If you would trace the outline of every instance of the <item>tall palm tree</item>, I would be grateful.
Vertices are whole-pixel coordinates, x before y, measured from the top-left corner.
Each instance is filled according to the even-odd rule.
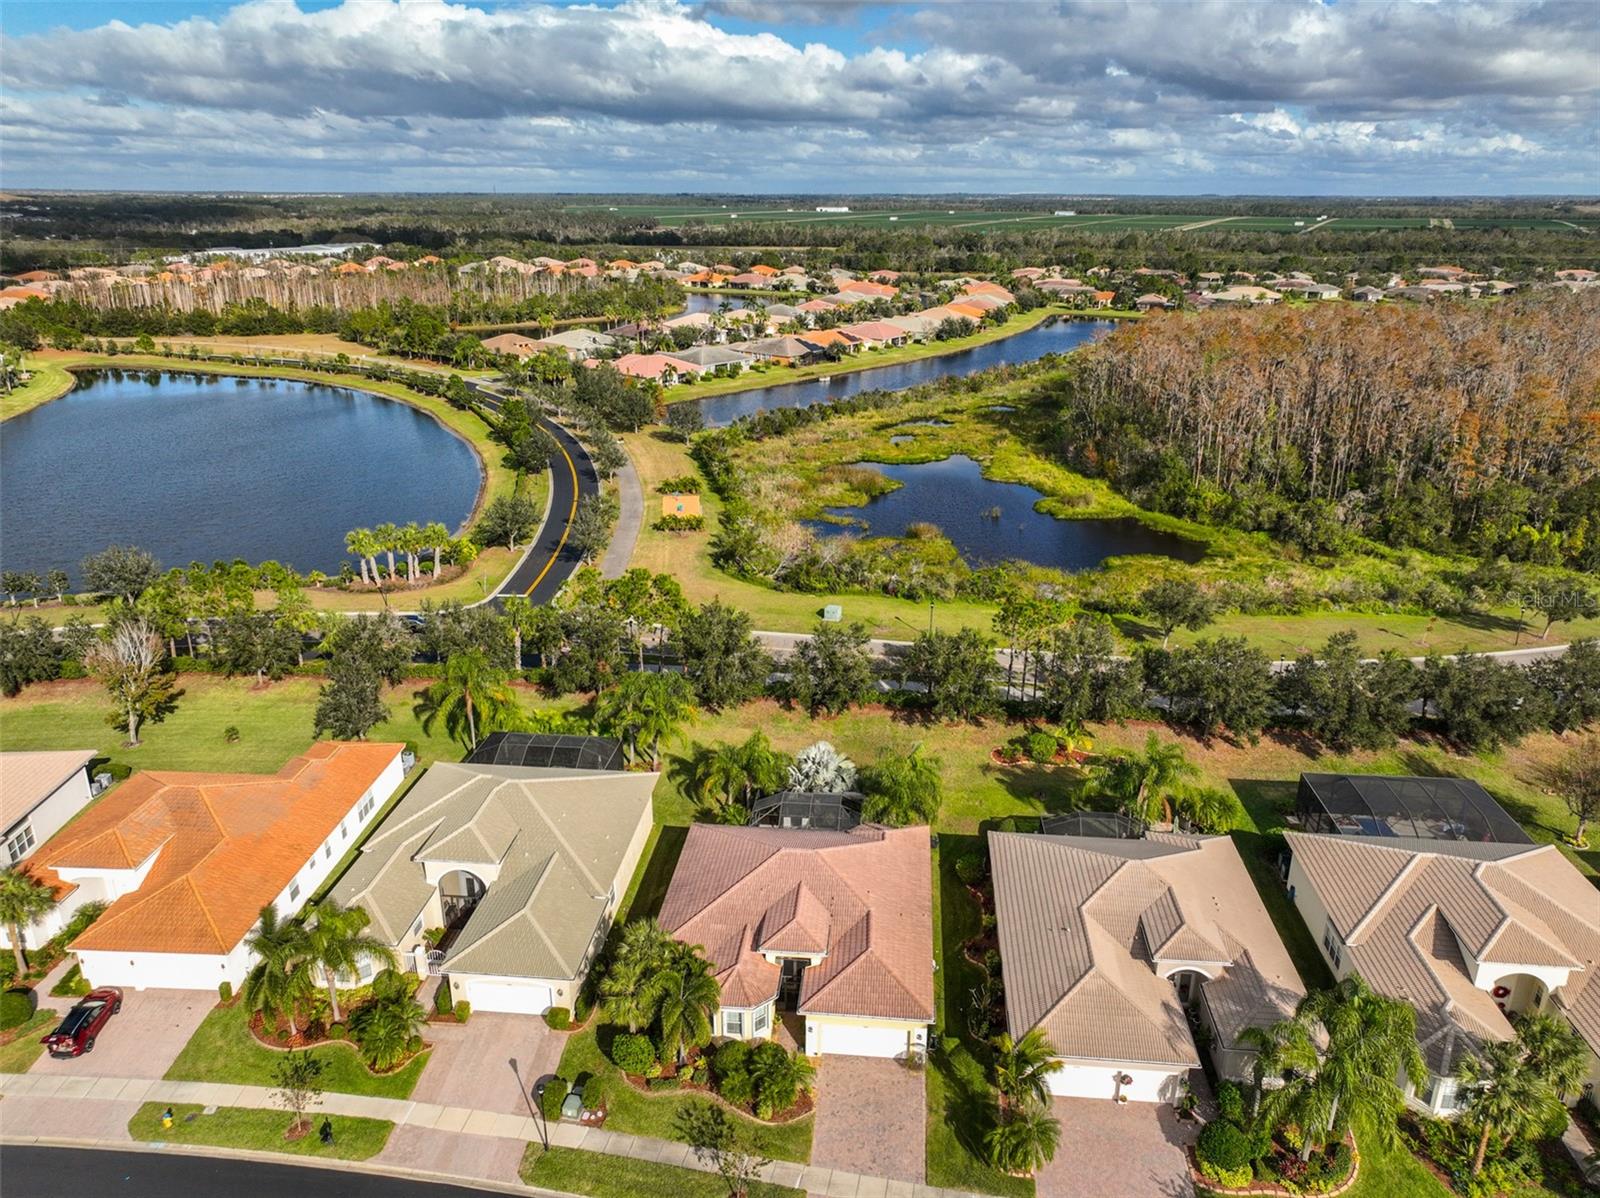
[[[312,907],[307,935],[307,956],[314,967],[320,969],[329,998],[332,1020],[342,1023],[343,1015],[339,1004],[336,980],[340,973],[355,974],[364,960],[380,962],[383,967],[395,968],[399,965],[396,956],[389,944],[366,932],[371,917],[363,907],[344,908],[330,898]]]
[[[1171,790],[1180,783],[1198,775],[1198,770],[1187,758],[1182,746],[1175,742],[1164,742],[1152,731],[1143,749],[1113,755],[1097,772],[1102,784],[1120,797],[1126,813],[1140,820],[1150,819],[1156,803],[1160,803],[1163,818],[1169,823],[1172,818]]]
[[[646,987],[646,994],[659,1022],[661,1053],[671,1053],[681,1065],[687,1045],[703,1045],[709,1042],[713,1033],[712,1018],[720,1002],[720,988],[699,948],[675,942],[668,952],[665,964],[652,975]]]
[[[395,551],[398,547],[400,539],[400,530],[393,522],[384,522],[372,530],[377,543],[376,551],[381,551],[386,555],[388,579],[392,582],[397,580],[395,561]]]
[[[1055,1050],[1041,1029],[1033,1028],[1017,1041],[1008,1034],[1002,1034],[995,1039],[993,1068],[995,1084],[1007,1106],[1012,1109],[1029,1106],[1048,1107],[1050,1099],[1048,1076],[1064,1068],[1064,1062],[1056,1058]]]
[[[373,538],[370,529],[358,528],[347,533],[345,541],[347,552],[358,557],[361,578],[363,585],[369,585],[368,556],[372,550]]]
[[[993,1165],[1004,1172],[1022,1175],[1032,1174],[1053,1159],[1059,1143],[1061,1128],[1059,1121],[1048,1113],[1047,1108],[1024,1108],[1013,1110],[999,1119],[986,1135],[986,1142]]]
[[[439,577],[443,552],[451,540],[449,529],[444,524],[437,522],[430,522],[422,529],[423,542],[431,551],[432,578],[436,582]]]
[[[1550,1120],[1563,1106],[1554,1089],[1529,1064],[1523,1045],[1514,1040],[1484,1044],[1477,1055],[1468,1055],[1461,1063],[1459,1075],[1466,1091],[1462,1117],[1481,1128],[1471,1173],[1476,1177],[1482,1170],[1491,1137],[1499,1136],[1503,1145]]]
[[[501,614],[512,637],[515,663],[519,673],[525,669],[523,649],[524,638],[533,627],[536,607],[526,595],[509,595],[503,599]]]
[[[56,899],[52,889],[31,876],[13,867],[0,872],[0,922],[6,927],[13,951],[18,975],[26,973],[27,963],[23,944],[26,928],[55,905]]]
[[[673,942],[654,918],[636,919],[628,924],[599,986],[599,991],[608,1015],[612,1020],[626,1023],[631,1034],[654,1019],[655,1011],[651,982],[654,976],[665,964]]]
[[[1289,1017],[1265,1028],[1249,1027],[1242,1030],[1237,1037],[1239,1045],[1254,1051],[1252,1063],[1252,1122],[1261,1114],[1267,1077],[1280,1077],[1289,1072],[1308,1077],[1315,1073],[1317,1062],[1316,1050],[1305,1023]]]
[[[734,796],[747,788],[749,780],[740,746],[721,743],[713,746],[697,745],[690,759],[688,781],[696,797],[702,802],[715,801],[719,807],[724,807],[732,801]]]
[[[449,735],[459,738],[464,731],[469,749],[478,743],[479,733],[512,727],[517,723],[520,713],[515,697],[507,685],[504,672],[492,666],[483,650],[473,649],[454,654],[446,660],[441,678],[419,694],[413,712],[422,722],[423,731],[430,733],[436,720],[442,716]]]
[[[272,1019],[282,1016],[287,1019],[291,1036],[297,1034],[296,1014],[301,1003],[309,999],[317,984],[310,961],[309,942],[304,926],[293,920],[280,920],[274,907],[269,905],[262,908],[257,926],[246,939],[247,950],[258,962],[244,982],[242,996],[249,1010]]]
[[[1544,1012],[1518,1018],[1516,1028],[1516,1041],[1523,1049],[1528,1066],[1536,1075],[1546,1080],[1559,1096],[1574,1093],[1580,1089],[1588,1071],[1588,1052],[1586,1044],[1566,1021]]]
[[[642,746],[648,745],[653,768],[659,768],[661,742],[676,735],[681,727],[694,713],[692,684],[679,673],[634,673],[625,676],[617,686],[601,694],[597,703],[596,724],[610,734],[624,739],[630,761],[636,759]]]

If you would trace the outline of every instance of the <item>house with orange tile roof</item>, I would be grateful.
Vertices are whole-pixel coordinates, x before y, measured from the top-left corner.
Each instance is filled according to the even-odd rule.
[[[851,280],[840,284],[839,289],[840,293],[857,296],[864,298],[892,298],[898,294],[898,288],[892,285],[861,280]]]
[[[265,907],[272,906],[282,918],[293,916],[331,873],[403,781],[405,746],[399,743],[319,742],[272,774],[145,771],[135,774],[51,838],[25,863],[24,870],[55,889],[59,901],[34,934],[53,935],[87,902],[107,903],[106,910],[70,945],[92,985],[214,991],[223,980],[240,987],[254,962],[245,941]]]
[[[942,306],[952,315],[976,321],[981,321],[987,313],[988,309],[977,304],[955,301]]]
[[[776,276],[780,273],[778,269],[767,265],[758,263],[751,266],[748,273],[759,275],[769,279]]]
[[[897,346],[905,344],[909,337],[907,330],[886,321],[864,321],[848,325],[840,326],[839,330],[859,340],[870,347],[885,345]],[[808,335],[807,340],[815,340],[814,336]]]
[[[367,273],[367,268],[360,263],[352,262],[346,262],[333,269],[333,273],[341,275],[346,275]]]
[[[672,385],[684,377],[697,377],[705,369],[693,361],[659,353],[645,354],[632,353],[619,356],[610,363],[624,376],[660,383],[667,386]]]
[[[806,332],[801,340],[816,347],[823,349],[837,345],[843,352],[852,353],[860,349],[863,343],[862,339],[851,334],[840,328],[816,330]]]
[[[989,296],[998,300],[1003,304],[1010,304],[1015,302],[1015,296],[1011,291],[997,284],[990,282],[972,282],[964,285],[961,290],[967,296]]]
[[[421,257],[416,260],[416,265],[433,265],[442,263],[443,259],[437,255],[429,254]]]
[[[890,1058],[924,1054],[934,1017],[932,909],[927,827],[887,828],[864,823],[848,831],[699,824],[691,826],[660,913],[660,922],[678,941],[700,946],[719,983],[721,1001],[714,1020],[715,1035],[748,1040],[770,1038],[782,1016],[792,1013],[804,1022],[800,1046],[805,1053]]]

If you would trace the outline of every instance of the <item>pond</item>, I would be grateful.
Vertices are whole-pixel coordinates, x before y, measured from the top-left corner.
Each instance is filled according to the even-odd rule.
[[[1091,570],[1115,555],[1150,554],[1187,562],[1199,561],[1204,552],[1203,544],[1155,530],[1132,518],[1064,520],[1036,511],[1033,505],[1044,496],[1030,487],[983,478],[981,463],[961,454],[940,461],[906,465],[862,462],[903,485],[871,500],[863,507],[827,508],[828,514],[866,522],[867,528],[818,520],[807,523],[820,536],[856,535],[899,536],[914,523],[936,524],[971,567],[990,566],[1012,559],[1069,571]]]
[[[278,560],[302,572],[318,569],[334,574],[345,559],[344,538],[349,529],[381,523],[440,522],[455,531],[471,514],[482,478],[476,455],[468,444],[428,414],[405,404],[344,388],[291,381],[171,373],[107,371],[81,377],[75,391],[10,420],[0,430],[0,564],[9,571],[66,570],[77,586],[80,559],[114,544],[141,546],[167,567],[217,559]]]
[[[1101,320],[1058,319],[1052,317],[1031,329],[966,350],[834,375],[826,381],[820,379],[780,384],[692,401],[697,403],[708,427],[725,425],[738,418],[771,408],[809,406],[820,401],[837,399],[869,390],[900,390],[949,376],[964,376],[993,366],[1022,364],[1052,353],[1065,353],[1107,334],[1116,322]]]

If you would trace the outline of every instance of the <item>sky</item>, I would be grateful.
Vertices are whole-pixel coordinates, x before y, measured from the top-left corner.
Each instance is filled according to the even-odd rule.
[[[0,12],[0,187],[301,191],[653,192],[1418,195],[1600,193],[1600,4],[1593,0],[1162,0],[623,0],[607,3],[410,0],[7,0]]]

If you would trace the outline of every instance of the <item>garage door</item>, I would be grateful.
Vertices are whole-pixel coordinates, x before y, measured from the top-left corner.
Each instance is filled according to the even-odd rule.
[[[844,1055],[878,1057],[895,1057],[907,1050],[908,1040],[906,1030],[877,1028],[867,1025],[815,1024],[821,1048],[808,1043],[809,1051],[832,1055]]]
[[[474,1011],[483,1011],[543,1015],[553,1004],[553,993],[551,987],[540,984],[473,979],[466,984],[467,999]]]
[[[1049,1075],[1047,1084],[1052,1093],[1061,1097],[1111,1099],[1119,1092],[1118,1075],[1131,1079],[1120,1086],[1120,1092],[1135,1102],[1172,1101],[1180,1094],[1186,1071],[1153,1070],[1114,1066],[1103,1062],[1085,1063],[1069,1063],[1062,1069]]]

